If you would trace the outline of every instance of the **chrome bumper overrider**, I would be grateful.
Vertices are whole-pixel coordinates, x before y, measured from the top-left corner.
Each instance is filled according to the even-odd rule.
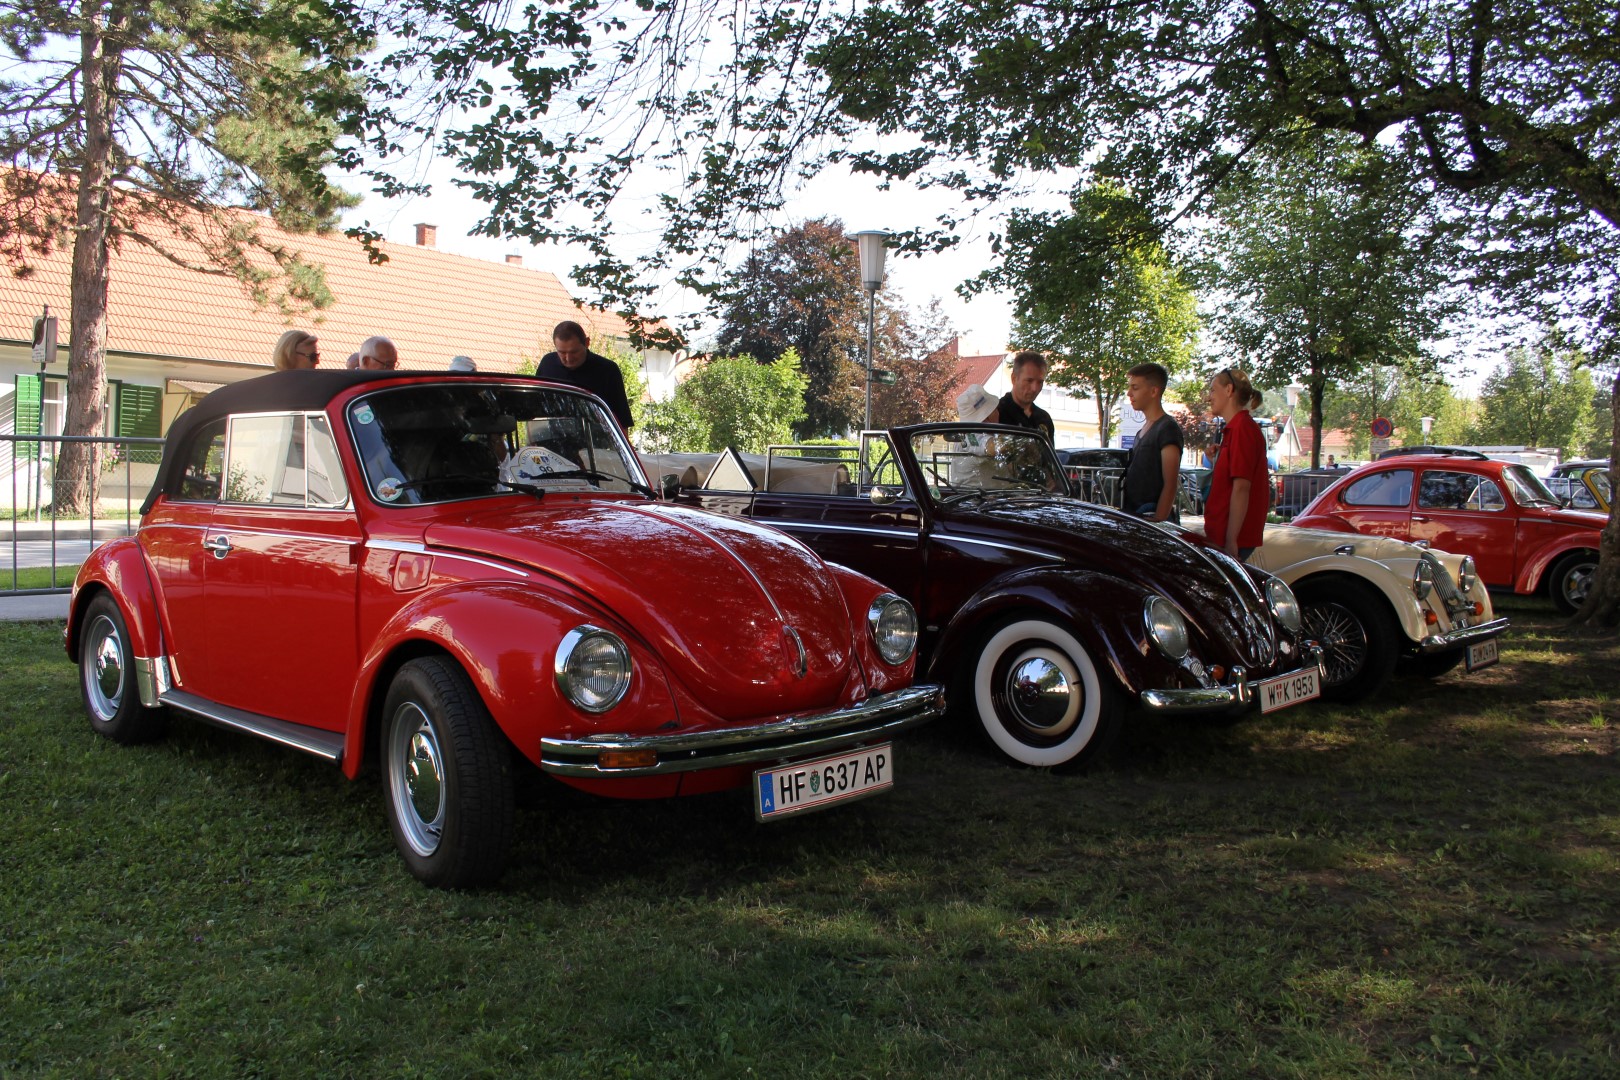
[[[683,734],[655,735],[606,734],[577,739],[541,738],[541,768],[559,776],[609,778],[652,776],[730,766],[772,762],[821,754],[888,737],[937,717],[944,711],[944,689],[935,685],[922,685],[876,695],[854,706],[825,713],[794,717],[742,728],[723,728]],[[657,751],[655,765],[615,768],[601,766],[597,759],[606,751]]]
[[[1312,668],[1308,666],[1288,672],[1251,680],[1245,669],[1235,669],[1232,682],[1211,687],[1152,689],[1142,691],[1138,697],[1144,709],[1158,713],[1196,712],[1250,704],[1255,703],[1260,683],[1271,679],[1297,676]],[[1306,654],[1316,659],[1314,666],[1320,679],[1325,677],[1321,664],[1322,651],[1313,641],[1305,645]]]
[[[1448,651],[1499,635],[1508,626],[1508,619],[1503,617],[1473,626],[1458,629],[1424,639],[1417,644],[1418,652],[1427,653]]]

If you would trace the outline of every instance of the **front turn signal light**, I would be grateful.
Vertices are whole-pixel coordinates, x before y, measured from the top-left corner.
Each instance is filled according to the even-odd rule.
[[[1435,625],[1438,621],[1438,616],[1432,611],[1425,611],[1424,616],[1425,623],[1428,625]]]
[[[650,749],[636,749],[634,750],[612,750],[602,751],[598,756],[597,765],[604,770],[618,770],[636,768],[648,768],[657,765],[657,751]]]

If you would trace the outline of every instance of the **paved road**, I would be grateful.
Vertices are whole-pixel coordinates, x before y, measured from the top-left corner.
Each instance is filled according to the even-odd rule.
[[[83,562],[92,548],[92,542],[87,539],[60,539],[55,542],[54,561],[51,541],[34,539],[12,541],[8,539],[0,542],[0,588],[8,587],[10,572],[14,566],[20,568],[57,566],[75,566]]]

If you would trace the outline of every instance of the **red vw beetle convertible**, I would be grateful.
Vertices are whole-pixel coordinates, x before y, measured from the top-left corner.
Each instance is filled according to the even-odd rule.
[[[602,795],[644,799],[752,786],[757,817],[766,820],[884,790],[895,774],[890,735],[936,716],[944,705],[939,687],[911,685],[918,625],[910,604],[867,577],[827,563],[788,536],[753,523],[656,502],[633,452],[597,398],[516,376],[288,371],[218,389],[174,423],[137,535],[100,546],[77,576],[66,635],[93,728],[120,743],[157,738],[171,709],[332,760],[352,779],[369,756],[380,762],[392,834],[411,872],[429,885],[458,886],[491,880],[503,870],[514,835],[513,768],[531,765],[567,784]]]

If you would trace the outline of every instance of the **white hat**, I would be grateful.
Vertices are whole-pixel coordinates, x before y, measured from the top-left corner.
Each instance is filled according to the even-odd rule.
[[[957,397],[956,408],[960,420],[966,422],[981,422],[997,409],[998,400],[990,395],[981,384],[972,384]]]
[[[472,359],[464,355],[460,355],[453,358],[450,363],[448,370],[455,372],[474,372],[477,370],[476,365]]]

